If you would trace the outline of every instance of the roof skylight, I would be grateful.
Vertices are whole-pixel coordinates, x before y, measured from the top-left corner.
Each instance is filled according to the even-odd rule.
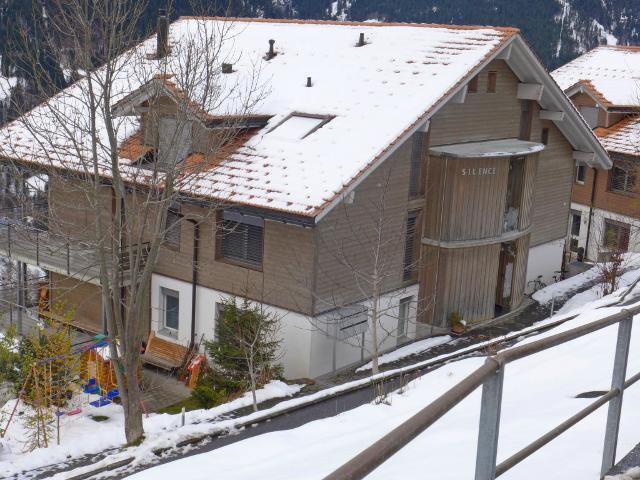
[[[322,126],[322,125],[330,120],[328,117],[296,114],[291,114],[269,132],[272,135],[285,140],[299,140],[309,135]]]

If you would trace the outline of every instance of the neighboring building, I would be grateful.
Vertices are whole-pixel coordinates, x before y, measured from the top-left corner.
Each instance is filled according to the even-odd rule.
[[[168,218],[176,227],[166,241],[152,279],[148,329],[167,341],[188,344],[191,338],[214,337],[218,302],[229,295],[245,293],[283,316],[284,364],[287,377],[316,376],[362,359],[362,350],[341,340],[372,340],[366,323],[372,299],[362,286],[371,275],[371,250],[378,252],[385,269],[379,288],[382,296],[378,309],[385,312],[384,329],[390,334],[382,349],[433,331],[449,330],[449,314],[457,311],[470,323],[482,322],[521,306],[529,281],[541,275],[548,280],[561,267],[575,158],[605,170],[611,163],[603,148],[515,28],[261,20],[235,20],[234,53],[216,57],[241,59],[221,69],[221,85],[240,85],[256,63],[267,84],[268,96],[247,116],[242,141],[206,170],[196,186],[191,185]],[[121,134],[121,164],[130,173],[154,158],[146,138],[160,136],[160,148],[173,148],[188,161],[199,156],[199,140],[213,134],[220,114],[194,104],[194,125],[176,146],[162,144],[173,124],[169,113],[158,122],[148,121],[149,112],[171,105],[181,93],[166,74],[136,85],[132,75],[116,111],[134,127]],[[53,291],[61,285],[72,287],[68,295],[78,307],[74,323],[92,332],[102,330],[100,295],[94,270],[75,256],[72,262],[62,253],[36,259],[49,272]],[[52,176],[48,186],[50,211],[75,239],[91,227],[91,216],[82,211],[83,199],[68,186],[75,180]],[[17,121],[0,131],[16,151],[12,156],[26,168],[37,169],[51,152],[43,151]],[[35,264],[35,249],[0,238],[1,253]],[[184,18],[171,25],[169,38],[174,46],[197,25],[195,19]],[[197,286],[194,280],[194,236],[198,233]],[[271,38],[275,40],[275,55],[265,55]],[[50,100],[60,103],[73,87]],[[200,218],[198,231],[187,219]],[[151,51],[156,41],[148,40],[143,47]],[[205,19],[218,25],[225,19]],[[316,326],[331,325],[331,333]],[[27,114],[38,118],[39,108]],[[378,241],[381,222],[385,232]]]
[[[553,76],[574,103],[608,152],[613,162],[612,170],[592,168],[578,161],[575,171],[569,232],[570,249],[575,257],[584,255],[587,259],[595,261],[606,260],[611,251],[640,251],[640,239],[638,235],[640,224],[640,185],[637,181],[640,165],[640,47],[600,46],[553,72]]]

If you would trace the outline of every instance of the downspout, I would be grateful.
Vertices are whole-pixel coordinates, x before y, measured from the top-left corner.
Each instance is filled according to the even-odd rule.
[[[195,346],[196,313],[197,297],[198,266],[200,231],[200,224],[194,220],[189,219],[187,220],[193,224],[194,231],[193,238],[192,276],[191,314],[191,320],[190,339],[189,350],[192,350]]]
[[[598,173],[598,169],[594,167],[594,174],[593,178],[591,195],[589,209],[588,225],[587,230],[587,235],[585,247],[584,258],[588,260],[589,250],[590,234],[592,222],[593,213],[593,209],[595,201],[596,184]]]

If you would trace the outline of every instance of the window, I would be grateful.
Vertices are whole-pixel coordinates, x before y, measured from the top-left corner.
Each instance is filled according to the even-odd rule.
[[[418,212],[408,212],[406,224],[404,261],[403,266],[403,281],[414,280],[417,278],[416,259],[416,252],[418,243],[416,241]]]
[[[521,109],[520,126],[519,139],[522,140],[529,141],[531,138],[531,130],[532,126],[533,114],[534,110],[533,101],[529,100],[523,100],[521,103]]]
[[[180,246],[180,222],[179,205],[169,209],[167,212],[164,235],[164,244],[169,247],[174,249],[179,250]]]
[[[410,308],[413,297],[407,297],[400,299],[399,304],[397,335],[398,338],[407,336],[407,329],[409,318]]]
[[[169,333],[177,332],[179,328],[179,292],[165,288],[161,288],[162,314],[162,329],[169,331]]]
[[[487,93],[496,93],[497,89],[497,71],[490,71],[489,73],[488,71],[487,88]]]
[[[222,214],[222,220],[218,230],[218,258],[223,258],[255,268],[261,268],[263,257],[263,237],[264,231],[262,218],[246,215],[242,215],[238,213],[225,210]]]
[[[586,175],[586,165],[580,162],[577,162],[575,168],[575,183],[583,184],[585,183]]]
[[[580,234],[581,222],[581,214],[580,212],[572,211],[571,216],[571,235],[575,236],[579,236]]]
[[[547,128],[543,128],[541,133],[541,137],[540,142],[545,145],[548,145],[549,139],[549,129]]]
[[[478,91],[478,75],[476,75],[469,81],[467,89],[467,93],[477,93]]]
[[[623,253],[627,251],[628,249],[630,234],[630,225],[612,220],[606,218],[605,223],[603,245],[607,250]]]
[[[618,164],[614,163],[610,175],[610,191],[631,193],[635,192],[635,177],[631,167],[623,164]]]
[[[304,138],[319,129],[326,123],[331,120],[331,117],[324,116],[297,114],[292,114],[270,130],[269,135],[286,140],[299,140]]]
[[[516,230],[519,224],[520,212],[524,180],[524,157],[515,157],[510,159],[509,168],[505,207],[503,222],[503,232],[508,232]]]
[[[417,132],[413,134],[412,146],[412,150],[410,168],[409,195],[410,198],[417,197],[423,193],[422,170],[422,162],[423,140],[425,133],[421,132]]]

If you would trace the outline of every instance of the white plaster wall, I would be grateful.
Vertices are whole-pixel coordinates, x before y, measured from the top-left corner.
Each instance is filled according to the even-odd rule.
[[[534,280],[540,275],[542,275],[542,281],[548,284],[554,281],[553,276],[558,274],[554,273],[561,270],[562,262],[562,257],[565,243],[565,239],[563,238],[530,248],[528,261],[526,278],[527,280],[526,293],[531,293],[533,285],[528,283]]]
[[[159,275],[153,273],[151,289],[151,327],[157,335],[171,341],[177,341],[184,345],[188,345],[190,339],[191,317],[191,296],[192,288],[190,283]],[[270,306],[264,306],[267,310],[276,314],[281,317],[281,327],[280,336],[282,340],[280,361],[284,366],[284,375],[288,378],[298,378],[309,377],[310,346],[311,336],[310,322],[306,316],[293,312]],[[202,337],[210,340],[214,338],[215,326],[216,303],[220,303],[230,295],[208,288],[198,286],[196,293],[196,342]],[[164,335],[161,331],[161,290],[164,287],[178,292],[180,300],[179,319],[179,327],[177,339],[173,337]]]
[[[345,340],[337,340],[334,335],[329,334],[330,328],[327,324],[326,315],[308,321],[314,330],[312,335],[310,360],[311,364],[310,376],[316,377],[370,358],[373,344],[370,327],[365,334],[364,349],[362,346],[361,335]],[[395,347],[398,343],[397,334],[399,302],[402,298],[413,296],[407,327],[406,338],[416,338],[416,304],[418,293],[418,285],[414,285],[386,294],[381,298],[380,307],[384,313],[380,320],[379,335],[380,353]]]

